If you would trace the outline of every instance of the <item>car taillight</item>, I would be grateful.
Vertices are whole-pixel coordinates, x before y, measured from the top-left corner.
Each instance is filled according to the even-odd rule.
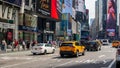
[[[117,52],[118,55],[120,55],[120,49],[118,49]]]

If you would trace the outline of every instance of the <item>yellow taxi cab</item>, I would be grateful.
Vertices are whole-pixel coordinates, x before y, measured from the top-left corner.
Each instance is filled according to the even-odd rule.
[[[112,47],[118,47],[120,43],[119,41],[113,41],[112,43]]]
[[[75,41],[66,41],[62,43],[60,47],[60,56],[63,57],[66,55],[70,55],[68,56],[72,55],[70,56],[76,56],[77,58],[80,54],[83,55],[85,54],[85,46],[80,44],[79,42]]]

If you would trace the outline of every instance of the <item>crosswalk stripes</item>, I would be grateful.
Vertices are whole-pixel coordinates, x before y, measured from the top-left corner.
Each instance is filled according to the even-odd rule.
[[[98,59],[84,59],[82,60],[78,61],[80,60],[76,61],[75,62],[75,63],[79,63],[88,64],[90,63],[95,64],[99,64],[100,63],[105,64],[111,61],[110,59],[106,60],[101,60],[101,61]]]

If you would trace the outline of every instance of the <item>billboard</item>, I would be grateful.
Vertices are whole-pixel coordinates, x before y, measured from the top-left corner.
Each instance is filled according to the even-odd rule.
[[[49,16],[50,18],[51,8],[51,0],[37,0],[37,10],[36,8],[37,13],[45,16]]]
[[[62,9],[62,13],[70,13],[71,16],[72,14],[72,0],[63,0]]]
[[[114,0],[108,0],[107,3],[107,16],[106,27],[107,35],[110,36],[115,36],[116,28],[116,24],[117,20],[116,15],[117,14],[116,7],[116,2],[118,1]]]
[[[75,0],[75,10],[78,11],[83,12],[84,14],[85,10],[85,1],[83,0]]]
[[[61,19],[62,15],[62,4],[63,0],[57,0],[57,10],[59,19]]]
[[[4,1],[14,4],[18,6],[21,6],[22,0],[4,0]]]
[[[51,0],[51,17],[58,20],[59,19],[61,19],[62,9],[62,0]]]

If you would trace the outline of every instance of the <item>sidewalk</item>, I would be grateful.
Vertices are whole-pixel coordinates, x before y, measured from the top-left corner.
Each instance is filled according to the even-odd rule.
[[[11,49],[7,49],[6,51],[1,51],[0,49],[0,54],[4,54],[9,53],[21,52],[29,51],[31,50],[19,50],[21,51],[16,50],[12,51]]]

